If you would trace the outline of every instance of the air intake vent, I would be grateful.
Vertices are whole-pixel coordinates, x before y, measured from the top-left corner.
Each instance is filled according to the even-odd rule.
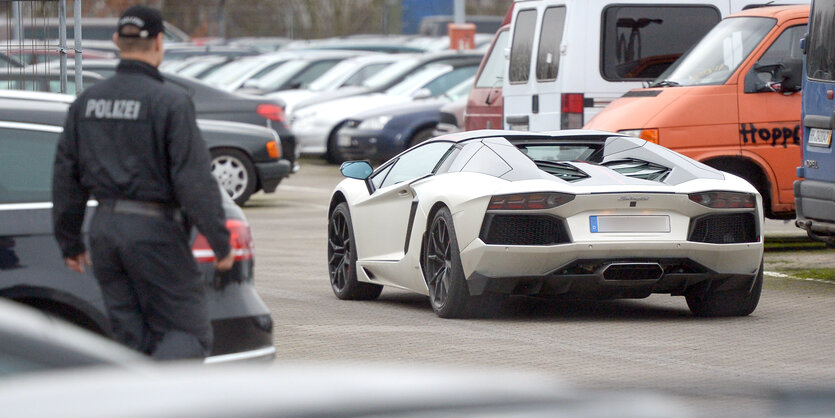
[[[753,213],[738,213],[736,214],[720,214],[704,216],[691,221],[691,231],[688,241],[718,244],[744,243],[757,241],[757,235],[755,218]]]
[[[549,245],[570,242],[563,221],[555,217],[544,215],[518,215],[488,214],[485,218],[480,237],[486,244],[503,245]]]

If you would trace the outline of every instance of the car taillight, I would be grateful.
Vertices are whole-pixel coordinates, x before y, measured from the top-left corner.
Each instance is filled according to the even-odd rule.
[[[235,256],[235,261],[239,261],[252,259],[253,255],[253,245],[250,227],[245,221],[234,219],[227,219],[226,226],[230,233],[230,246]],[[195,258],[198,263],[207,263],[216,261],[216,257],[204,235],[198,234],[192,246],[192,251]]]
[[[273,140],[266,143],[266,149],[268,154],[270,158],[276,159],[280,158],[280,151],[277,142]]]
[[[754,195],[745,193],[711,191],[713,192],[705,192],[689,194],[689,200],[711,208],[733,209],[742,208],[754,208],[756,200]]]
[[[559,193],[530,193],[524,194],[497,195],[492,197],[488,206],[488,210],[527,210],[548,209],[562,205],[569,202],[574,199],[574,195]]]
[[[265,118],[273,121],[284,122],[286,121],[286,116],[283,107],[275,104],[259,104],[256,109],[256,112],[261,116]]]
[[[584,123],[584,95],[581,93],[563,93],[561,96],[561,129],[581,129]]]

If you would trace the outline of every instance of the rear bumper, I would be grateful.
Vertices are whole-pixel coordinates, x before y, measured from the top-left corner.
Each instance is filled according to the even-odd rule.
[[[277,161],[265,163],[257,163],[255,164],[262,189],[265,193],[269,193],[274,192],[276,188],[282,179],[290,175],[292,167],[292,162],[286,159],[282,159]]]
[[[237,261],[231,271],[217,275],[211,264],[204,263],[200,265],[206,285],[209,313],[214,336],[213,345],[210,356],[205,362],[221,362],[267,358],[273,358],[275,351],[272,339],[273,322],[269,310],[257,293],[253,281],[251,260]]]
[[[471,294],[492,292],[512,294],[567,294],[592,297],[644,297],[651,293],[663,293],[680,294],[700,282],[722,280],[721,286],[728,288],[748,285],[758,272],[763,254],[763,243],[723,244],[711,244],[683,241],[657,242],[586,242],[540,246],[487,245],[477,238],[460,253]],[[664,273],[651,280],[605,280],[603,272],[611,263],[659,263]]]
[[[676,259],[645,259],[603,260],[579,260],[548,274],[536,276],[510,277],[490,277],[475,273],[468,278],[468,287],[471,294],[476,295],[491,293],[514,295],[543,296],[600,299],[631,298],[642,298],[654,293],[682,295],[695,288],[707,285],[712,289],[722,290],[749,289],[757,274],[722,274],[711,271],[686,258]],[[625,279],[621,280],[603,275],[606,267],[614,264],[627,265],[631,263],[643,265],[658,263],[664,273],[660,277],[649,279]]]
[[[796,226],[806,231],[810,238],[820,241],[831,243],[835,243],[835,183],[810,180],[799,180],[794,182],[794,191],[796,211]]]

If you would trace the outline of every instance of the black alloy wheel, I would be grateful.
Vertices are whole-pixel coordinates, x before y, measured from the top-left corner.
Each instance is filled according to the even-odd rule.
[[[383,286],[369,283],[362,283],[357,280],[356,262],[357,258],[354,243],[354,235],[347,203],[343,202],[336,207],[330,216],[328,230],[328,268],[331,286],[334,293],[339,299],[348,300],[365,300],[377,298],[382,291]]]
[[[470,295],[466,282],[460,256],[460,251],[455,233],[452,216],[448,208],[443,207],[436,212],[431,221],[428,229],[422,257],[424,276],[430,295],[430,300],[433,310],[441,318],[461,318],[487,316],[493,316],[499,312],[504,299],[504,295],[487,294],[476,296]]]

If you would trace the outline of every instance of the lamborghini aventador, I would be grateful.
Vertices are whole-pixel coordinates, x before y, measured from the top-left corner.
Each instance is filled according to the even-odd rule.
[[[607,132],[579,130],[544,133],[505,131],[473,131],[440,136],[409,149],[374,169],[365,161],[345,162],[340,170],[347,177],[334,190],[329,208],[328,263],[331,287],[339,299],[374,299],[386,285],[426,294],[436,315],[447,318],[477,316],[496,309],[507,295],[529,295],[574,298],[644,298],[655,292],[684,296],[692,313],[703,316],[746,316],[755,310],[762,288],[763,231],[762,200],[756,189],[742,178],[709,167],[663,147],[640,139]]]

